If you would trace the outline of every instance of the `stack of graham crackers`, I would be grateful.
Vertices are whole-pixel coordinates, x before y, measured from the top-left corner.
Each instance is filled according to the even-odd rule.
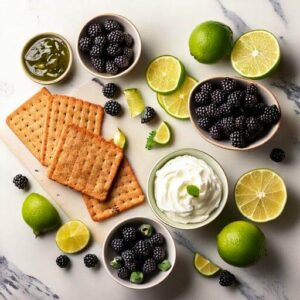
[[[48,178],[70,187],[82,193],[83,199],[93,220],[100,221],[111,217],[144,202],[144,194],[130,165],[122,150],[111,141],[106,140],[100,136],[104,113],[102,106],[71,97],[60,95],[52,95],[46,88],[42,89],[7,117],[7,124],[29,150],[43,165],[48,167]]]

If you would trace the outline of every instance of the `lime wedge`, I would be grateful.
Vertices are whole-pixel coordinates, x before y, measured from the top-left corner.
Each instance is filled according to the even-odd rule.
[[[113,139],[114,143],[115,144],[121,148],[124,148],[126,144],[126,137],[122,131],[118,128],[118,129],[115,134]]]
[[[179,88],[183,81],[185,76],[185,70],[183,65],[176,57],[168,55],[164,55],[166,56],[161,56],[154,59],[150,64],[147,69],[146,74],[146,79],[148,84],[151,89],[158,93],[163,94],[167,94],[171,93]]]
[[[280,61],[280,49],[279,44],[277,40],[274,35],[267,31],[263,30],[255,30],[246,33],[241,36],[235,43],[231,55],[231,62],[234,69],[241,75],[248,78],[256,79],[260,79],[266,77],[275,71]]]
[[[187,76],[186,77],[183,83],[177,91],[168,95],[164,95],[158,94],[157,97],[158,101],[168,114],[172,116],[173,117],[180,119],[188,119],[189,117],[188,104],[190,92],[197,82],[196,80],[191,77]]]
[[[139,115],[143,112],[145,107],[144,102],[144,101],[139,90],[135,88],[131,88],[133,89],[128,89],[124,90],[124,94],[127,101],[127,102],[131,115],[133,118]]]
[[[195,251],[193,260],[194,266],[198,272],[202,275],[209,277],[215,275],[218,271],[219,273],[220,268],[198,253],[196,252]]]
[[[170,141],[171,137],[171,132],[169,127],[166,122],[162,122],[156,131],[156,133],[154,137],[154,142],[156,142],[158,144],[162,144],[162,145],[166,144]]]
[[[89,242],[90,238],[90,233],[86,225],[81,222],[82,221],[73,220],[66,223],[60,227],[56,234],[56,242],[59,249],[65,253],[75,253],[80,251],[86,247]]]

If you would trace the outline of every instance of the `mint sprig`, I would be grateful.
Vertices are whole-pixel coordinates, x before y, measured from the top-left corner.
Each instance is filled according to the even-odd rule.
[[[155,142],[154,141],[154,136],[155,138],[156,131],[151,131],[149,134],[149,135],[147,139],[145,148],[149,150],[151,150],[152,149]]]
[[[185,188],[187,189],[187,193],[192,196],[195,197],[199,197],[200,191],[200,190],[197,186],[193,185],[189,185]]]

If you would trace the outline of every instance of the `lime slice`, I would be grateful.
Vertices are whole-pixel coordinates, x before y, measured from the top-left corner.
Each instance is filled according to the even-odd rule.
[[[190,92],[197,82],[196,80],[191,77],[187,76],[184,81],[180,88],[176,91],[175,92],[168,95],[157,95],[158,101],[162,103],[162,107],[166,110],[167,113],[173,117],[181,119],[189,119],[188,103]]]
[[[281,177],[273,171],[269,169],[255,169],[241,176],[238,181],[235,187],[235,200],[238,208],[243,215],[249,219],[256,222],[266,222],[277,218],[282,212],[285,206],[287,199],[287,193],[285,184]]]
[[[81,222],[82,221],[73,220],[66,223],[60,227],[56,234],[56,242],[59,249],[65,253],[75,253],[80,251],[86,247],[90,239],[90,233],[86,225]]]
[[[153,140],[158,144],[162,144],[162,145],[166,144],[170,141],[171,137],[171,132],[169,127],[166,122],[162,122],[156,131],[156,133]]]
[[[146,79],[148,84],[151,89],[158,93],[162,94],[166,94],[171,93],[179,88],[183,81],[185,76],[185,70],[183,64],[175,57],[168,55],[164,55],[166,56],[161,56],[154,59],[150,64],[147,69],[146,74]]]
[[[234,69],[241,75],[248,78],[257,79],[263,78],[269,75],[274,72],[279,64],[280,58],[280,49],[279,44],[277,40],[274,35],[267,31],[261,30],[254,30],[256,31],[251,31],[244,34],[235,42],[231,55],[231,62]]]
[[[135,88],[131,88],[133,89],[128,89],[124,90],[124,94],[128,104],[131,115],[133,118],[139,115],[143,112],[145,107],[144,102],[144,101],[139,90]]]
[[[126,137],[122,131],[118,128],[117,132],[115,133],[113,141],[114,141],[114,145],[115,144],[121,148],[124,148],[126,144]]]
[[[207,259],[198,253],[196,252],[195,251],[193,260],[194,266],[198,272],[202,275],[207,276],[212,276],[216,274],[220,269],[219,267],[211,262]]]

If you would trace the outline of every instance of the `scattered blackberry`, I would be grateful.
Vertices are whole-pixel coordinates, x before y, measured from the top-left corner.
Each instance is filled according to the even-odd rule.
[[[131,250],[127,250],[123,252],[122,253],[121,255],[125,263],[127,262],[131,262],[135,261],[136,257],[135,259],[135,255],[134,251]]]
[[[265,107],[264,113],[259,117],[259,120],[263,123],[268,125],[272,125],[277,123],[279,120],[281,116],[281,114],[277,106],[275,105],[271,105],[273,106],[269,106]]]
[[[112,99],[116,97],[119,91],[119,87],[113,83],[109,83],[103,86],[102,91],[103,95],[107,98]]]
[[[102,57],[104,53],[104,51],[102,47],[98,45],[94,45],[94,47],[93,45],[90,51],[90,57],[96,58],[98,57]]]
[[[200,117],[197,122],[197,125],[201,128],[205,130],[207,130],[211,127],[212,123],[212,120],[210,118],[206,117]]]
[[[227,99],[227,103],[233,107],[234,108],[240,108],[242,106],[242,102],[244,94],[243,91],[237,90],[239,91],[235,91],[230,94],[229,95]]]
[[[128,270],[132,271],[136,271],[138,269],[138,265],[137,262],[133,261],[125,261],[125,266]]]
[[[122,51],[122,48],[118,45],[120,44],[113,43],[115,44],[109,44],[109,45],[106,50],[107,54],[110,56],[115,57],[119,55],[121,55]]]
[[[155,271],[156,269],[156,263],[154,259],[153,258],[150,258],[146,259],[142,267],[142,269],[143,273],[148,274],[149,274]]]
[[[70,264],[70,260],[68,256],[64,255],[61,255],[57,257],[56,260],[56,264],[61,268],[65,268],[69,266]]]
[[[237,84],[237,82],[233,79],[227,77],[222,80],[221,79],[221,84],[222,88],[226,93],[230,93],[231,92],[236,88]]]
[[[118,73],[118,68],[113,61],[107,61],[105,67],[105,69],[108,74],[115,75]]]
[[[120,253],[124,251],[125,247],[125,243],[123,239],[119,238],[116,238],[111,241],[111,248],[118,253]]]
[[[107,43],[107,39],[105,35],[103,34],[99,34],[101,35],[96,36],[94,40],[94,44],[97,45],[98,45],[103,49],[104,49]]]
[[[243,115],[240,116],[235,119],[235,125],[238,130],[245,130],[247,127],[246,121],[246,117]]]
[[[129,58],[127,56],[123,55],[115,57],[114,61],[117,66],[118,67],[122,69],[124,69],[128,67],[129,65]]]
[[[133,57],[134,55],[134,52],[132,48],[124,47],[123,50],[123,55],[127,56],[130,61]]]
[[[195,110],[195,114],[198,115],[196,116],[200,118],[201,117],[206,117],[207,106],[201,106],[199,107]]]
[[[154,234],[151,238],[150,236],[150,240],[151,244],[156,245],[163,245],[165,243],[165,239],[163,235],[161,233],[158,233]]]
[[[99,261],[98,257],[94,254],[88,254],[84,256],[84,263],[87,268],[91,268],[95,267],[98,263]]]
[[[259,128],[260,125],[256,117],[251,116],[246,119],[247,129],[250,132],[257,132]]]
[[[215,118],[219,117],[219,111],[217,106],[215,106],[217,105],[213,103],[207,106],[206,107],[206,116],[211,118]]]
[[[27,188],[28,184],[28,178],[25,176],[21,174],[16,175],[13,179],[13,182],[17,188],[18,187],[19,189],[23,189]]]
[[[135,228],[131,226],[127,226],[122,229],[122,233],[124,240],[128,243],[132,243],[136,241],[137,233],[137,232]]]
[[[200,90],[203,92],[206,92],[211,93],[213,89],[213,87],[211,83],[207,82],[205,83],[204,83],[200,86]]]
[[[120,44],[123,43],[124,39],[124,33],[122,31],[118,30],[114,30],[110,32],[107,36],[108,41],[111,43],[116,43]]]
[[[104,27],[106,31],[110,32],[114,30],[120,30],[122,29],[120,23],[117,22],[117,21],[110,19],[106,19],[103,24]]]
[[[253,109],[256,105],[257,103],[258,105],[258,100],[256,96],[251,94],[246,94],[244,101],[244,106],[247,108]]]
[[[234,117],[226,117],[222,119],[221,120],[221,125],[223,129],[224,134],[228,137],[229,137],[229,136],[235,129],[235,121]]]
[[[89,37],[82,37],[81,39],[80,37],[79,44],[79,49],[84,52],[88,52],[91,48],[92,44],[92,39]]]
[[[246,94],[258,95],[257,94],[258,90],[256,85],[251,83],[251,84],[246,87]]]
[[[101,72],[99,73],[104,73],[106,69],[105,68],[106,64],[104,59],[100,58],[91,58],[91,61],[92,65],[96,71]]]
[[[223,103],[225,100],[225,96],[224,91],[220,89],[218,89],[214,90],[211,94],[211,98],[213,103],[218,104],[218,105]]]
[[[240,148],[243,148],[247,146],[247,139],[244,131],[240,130],[241,131],[235,131],[230,134],[230,139],[232,146]]]
[[[221,126],[217,125],[213,125],[209,130],[209,134],[213,139],[218,140],[219,140],[223,139],[223,134]]]
[[[134,251],[138,257],[146,257],[150,255],[151,251],[151,246],[148,241],[144,240],[139,240],[134,246]]]
[[[233,111],[233,107],[229,104],[227,103],[225,103],[221,105],[218,109],[219,116],[224,117],[232,115]]]
[[[156,113],[154,109],[152,107],[146,106],[142,117],[141,119],[141,123],[147,123],[154,119],[156,117]]]
[[[130,276],[130,272],[125,266],[123,267],[122,267],[119,269],[117,274],[119,278],[124,279],[128,279]]]
[[[124,36],[124,42],[127,47],[131,47],[132,46],[134,41],[131,35],[127,33],[125,33]]]
[[[87,30],[88,35],[92,38],[94,38],[100,34],[101,32],[102,34],[103,29],[101,24],[97,23],[93,23],[90,25],[89,26]]]
[[[156,246],[153,251],[153,259],[158,262],[161,262],[166,257],[166,253],[165,249],[159,246]]]
[[[271,161],[272,159],[273,161],[278,163],[283,161],[284,160],[286,156],[284,151],[282,149],[278,148],[273,148],[270,154]]]
[[[208,91],[199,91],[201,92],[197,92],[194,97],[194,101],[199,105],[202,106],[209,104],[210,100],[210,95]]]
[[[114,100],[110,100],[106,102],[104,106],[104,109],[106,113],[112,116],[116,116],[120,114],[121,113],[121,109],[122,109],[120,104],[116,101]]]
[[[222,286],[230,286],[236,282],[236,279],[234,275],[228,271],[227,270],[223,270],[220,272],[219,279],[219,284]]]

